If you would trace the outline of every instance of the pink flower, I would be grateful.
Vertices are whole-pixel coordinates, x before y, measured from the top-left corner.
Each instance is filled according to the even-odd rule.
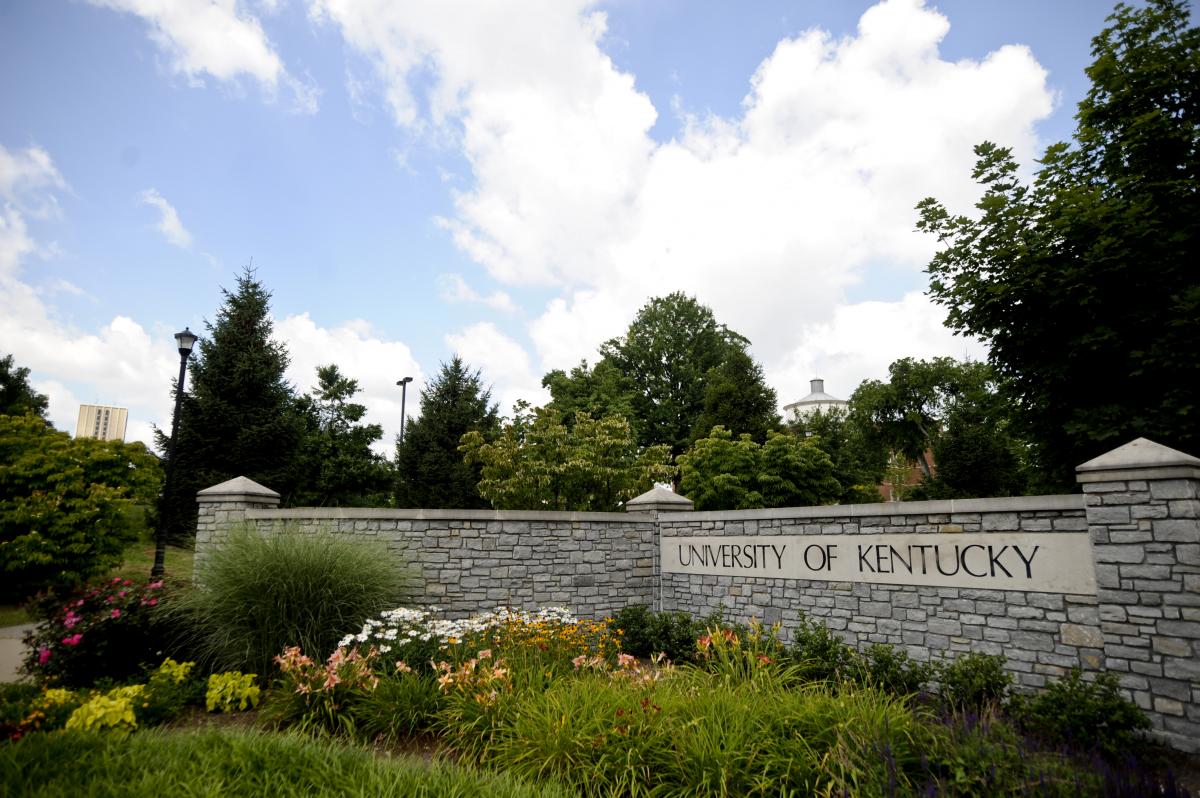
[[[44,666],[49,660],[51,656],[51,652],[49,648],[43,646],[38,648],[38,665]]]
[[[120,609],[114,608],[111,612],[111,618],[118,618],[122,615]]]
[[[63,638],[61,642],[65,645],[70,646],[76,646],[82,641],[82,634],[76,633],[76,634]]]
[[[163,581],[157,580],[158,581],[150,582],[147,586],[148,589],[160,589],[163,585]]]
[[[158,602],[157,598],[152,598],[146,603],[150,606],[155,606]]]
[[[118,592],[118,597],[122,598],[126,597],[127,592],[126,590],[122,590]]]
[[[618,663],[620,668],[628,668],[633,666],[637,663],[635,657],[621,652],[618,656]]]
[[[74,627],[81,619],[82,617],[69,610],[66,615],[64,622],[65,628],[70,629]]]
[[[115,577],[111,580],[111,584],[119,584],[121,581],[120,577]]]
[[[82,607],[85,602],[83,598],[76,600],[75,605],[77,607]]]

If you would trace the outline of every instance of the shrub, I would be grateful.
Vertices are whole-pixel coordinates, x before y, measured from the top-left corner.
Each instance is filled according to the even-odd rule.
[[[0,687],[0,740],[16,740],[32,732],[53,730],[63,728],[74,710],[84,702],[85,698],[69,690],[58,688],[43,690],[32,684],[14,683],[2,683]]]
[[[912,660],[907,653],[888,644],[874,644],[865,650],[859,660],[859,680],[892,694],[901,696],[919,693],[932,676],[932,666]]]
[[[164,592],[162,580],[139,585],[129,580],[114,578],[63,598],[52,594],[41,597],[33,611],[42,618],[38,626],[23,638],[28,652],[22,669],[40,683],[82,687],[103,679],[122,681],[136,675],[150,663],[156,662],[161,654],[162,640],[159,612],[163,601],[171,598]]]
[[[1084,681],[1080,670],[1076,668],[1059,680],[1049,683],[1042,691],[1031,697],[1015,696],[1008,709],[1026,731],[1050,743],[1064,743],[1087,749],[1095,748],[1110,758],[1126,752],[1137,744],[1136,732],[1150,728],[1149,719],[1140,708],[1121,694],[1117,678],[1109,673],[1099,674],[1093,682]]]
[[[834,682],[854,678],[859,666],[857,652],[819,621],[802,614],[792,636],[792,643],[789,653],[790,658],[799,666],[805,678],[814,681]]]
[[[187,705],[202,703],[204,695],[204,682],[194,674],[196,663],[188,662],[179,663],[167,657],[159,667],[148,675],[142,703],[134,707],[140,725],[156,725],[174,717]]]
[[[399,599],[400,572],[385,551],[373,545],[340,538],[326,532],[300,534],[291,529],[265,535],[241,528],[212,554],[200,576],[202,584],[183,593],[169,615],[183,632],[179,641],[186,652],[210,670],[238,670],[260,673],[271,672],[273,658],[289,646],[300,646],[304,651],[333,652],[339,639],[366,618]]]
[[[210,712],[224,712],[243,711],[257,706],[261,690],[254,682],[257,674],[246,674],[236,671],[209,675],[205,697],[205,707]]]
[[[697,619],[684,612],[654,612],[645,605],[631,605],[624,608],[614,616],[613,625],[621,631],[621,648],[625,652],[638,657],[648,657],[661,652],[674,663],[692,662],[696,660],[696,641],[704,632],[706,627],[720,624],[720,613],[715,613],[703,619]]]
[[[1013,681],[1013,676],[1004,670],[1005,657],[971,652],[959,656],[954,661],[937,665],[935,672],[941,687],[940,693],[944,703],[951,708],[962,710],[979,710],[989,705],[996,705],[1004,701]]]

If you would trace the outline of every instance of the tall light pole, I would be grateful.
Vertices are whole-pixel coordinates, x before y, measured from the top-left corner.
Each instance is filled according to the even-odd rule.
[[[180,410],[186,376],[186,365],[197,337],[185,326],[185,330],[175,334],[180,358],[180,367],[173,414],[171,435],[168,448],[163,487],[163,491],[165,495],[172,485]],[[155,560],[151,572],[151,579],[163,576],[166,545],[166,527],[160,507],[160,514],[157,522]]]
[[[405,421],[405,409],[407,384],[413,381],[413,377],[405,377],[395,383],[402,388],[402,413],[400,431],[399,442],[402,447],[404,441]]]

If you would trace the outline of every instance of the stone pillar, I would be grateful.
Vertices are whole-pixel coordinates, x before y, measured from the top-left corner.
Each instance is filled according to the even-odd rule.
[[[661,513],[688,512],[693,510],[694,504],[691,500],[665,487],[657,485],[650,490],[628,501],[625,506],[626,512],[647,512],[654,523],[652,544],[653,556],[653,583],[658,587],[653,591],[655,611],[662,612],[662,581],[660,560],[661,552],[661,530],[657,521]]]
[[[1105,669],[1118,675],[1123,686],[1151,717],[1154,735],[1186,751],[1200,751],[1200,459],[1141,438],[1077,467],[1077,479],[1086,495],[1086,512],[1096,565],[1100,622],[1104,640]]]
[[[199,575],[211,550],[226,540],[230,529],[245,522],[247,509],[269,509],[279,506],[280,494],[245,477],[241,476],[197,492],[198,512],[197,529],[195,545],[194,578],[199,582]]]

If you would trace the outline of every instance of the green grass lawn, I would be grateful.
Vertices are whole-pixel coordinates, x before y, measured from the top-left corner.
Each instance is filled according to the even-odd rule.
[[[153,542],[138,541],[127,548],[123,556],[123,563],[106,574],[109,578],[118,577],[135,581],[144,581],[148,578],[154,561],[155,547]],[[165,568],[167,576],[176,584],[190,584],[192,576],[194,553],[191,549],[168,547],[165,559]],[[0,627],[19,625],[33,621],[22,607],[14,605],[0,605]]]

